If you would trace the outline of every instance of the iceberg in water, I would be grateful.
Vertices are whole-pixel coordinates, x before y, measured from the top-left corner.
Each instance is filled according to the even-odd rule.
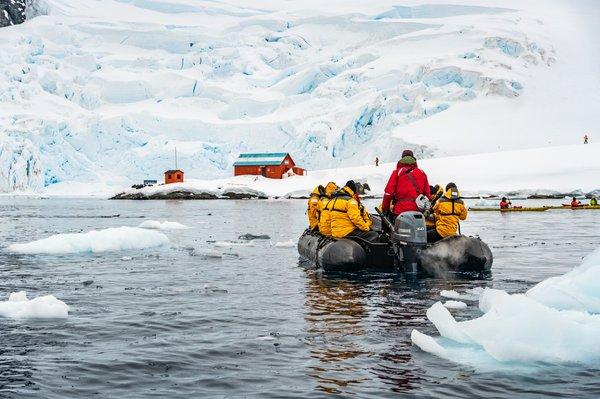
[[[28,299],[25,291],[19,291],[21,292],[11,293],[8,300],[0,302],[0,317],[23,319],[24,318],[40,318],[44,319],[59,318],[68,318],[69,307],[63,301],[59,300],[52,295],[41,296],[30,300]]]
[[[170,240],[164,234],[156,231],[134,227],[127,227],[123,226],[118,228],[109,228],[101,230],[95,230],[84,233],[78,233],[56,234],[44,239],[34,241],[27,243],[13,244],[8,247],[8,251],[16,253],[29,254],[58,254],[81,253],[89,252],[91,253],[148,248],[167,244]]]
[[[412,342],[421,349],[445,359],[483,369],[496,369],[511,364],[531,365],[542,363],[554,364],[565,363],[600,364],[600,347],[598,339],[600,335],[600,281],[596,277],[600,271],[600,247],[587,257],[582,264],[563,276],[551,278],[543,281],[524,294],[509,294],[502,290],[484,289],[479,300],[479,307],[483,313],[482,317],[458,323],[440,301],[427,310],[427,318],[435,325],[442,337],[434,338],[414,330],[411,335]]]

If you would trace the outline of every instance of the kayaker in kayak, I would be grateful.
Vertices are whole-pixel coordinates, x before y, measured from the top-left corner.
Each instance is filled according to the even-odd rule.
[[[572,206],[570,207],[578,207],[582,205],[580,201],[578,201],[576,197],[573,197],[570,205]]]
[[[512,207],[512,203],[505,197],[503,197],[500,202],[500,209],[508,209]]]
[[[428,242],[432,243],[440,240],[443,238],[457,235],[460,221],[467,219],[467,209],[459,194],[456,184],[452,183],[448,183],[444,194],[437,202],[433,208],[435,219],[435,228],[428,231],[427,236]]]
[[[397,165],[397,169],[392,173],[385,188],[381,209],[385,214],[391,212],[394,219],[403,212],[410,211],[425,211],[418,208],[415,201],[421,195],[425,196],[429,199],[431,196],[430,188],[426,174],[418,167],[416,158],[411,150],[404,150],[401,158]]]

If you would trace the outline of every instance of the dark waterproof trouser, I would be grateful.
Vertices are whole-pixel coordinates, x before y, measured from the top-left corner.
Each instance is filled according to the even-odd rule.
[[[375,242],[379,239],[379,235],[377,232],[373,231],[364,231],[357,229],[356,229],[349,234],[344,238],[348,238],[357,237],[370,242]]]
[[[437,232],[435,228],[432,228],[427,230],[427,242],[430,243],[434,243],[444,238]]]

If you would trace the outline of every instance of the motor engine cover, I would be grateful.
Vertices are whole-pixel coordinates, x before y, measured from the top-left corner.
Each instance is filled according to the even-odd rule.
[[[426,230],[425,219],[422,213],[414,211],[409,211],[401,214],[395,219],[394,230],[392,237],[395,242],[424,246],[427,244],[427,234]]]

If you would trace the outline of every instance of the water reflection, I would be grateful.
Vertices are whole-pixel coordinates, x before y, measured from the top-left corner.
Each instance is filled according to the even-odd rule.
[[[438,293],[442,290],[463,290],[474,287],[472,279],[441,280],[437,279],[411,279],[395,273],[373,273],[365,275],[342,274],[327,274],[313,270],[306,270],[307,286],[305,320],[307,324],[306,344],[314,361],[308,368],[308,375],[316,381],[317,389],[329,393],[348,393],[344,388],[377,379],[384,383],[393,392],[406,393],[419,388],[429,372],[414,361],[411,341],[399,338],[409,336],[414,327],[423,330],[426,310],[435,302],[442,299]],[[479,281],[476,286],[486,286],[488,281]]]
[[[308,374],[317,381],[317,389],[329,393],[342,393],[341,388],[351,385],[356,385],[368,380],[368,376],[361,369],[360,359],[370,357],[373,353],[361,344],[367,332],[362,321],[369,316],[366,306],[365,290],[363,286],[354,281],[344,279],[332,280],[325,278],[319,273],[313,270],[307,270],[307,294],[305,304],[306,308],[305,319],[308,325],[305,342],[310,351],[312,358],[319,361],[315,364],[310,366]]]

